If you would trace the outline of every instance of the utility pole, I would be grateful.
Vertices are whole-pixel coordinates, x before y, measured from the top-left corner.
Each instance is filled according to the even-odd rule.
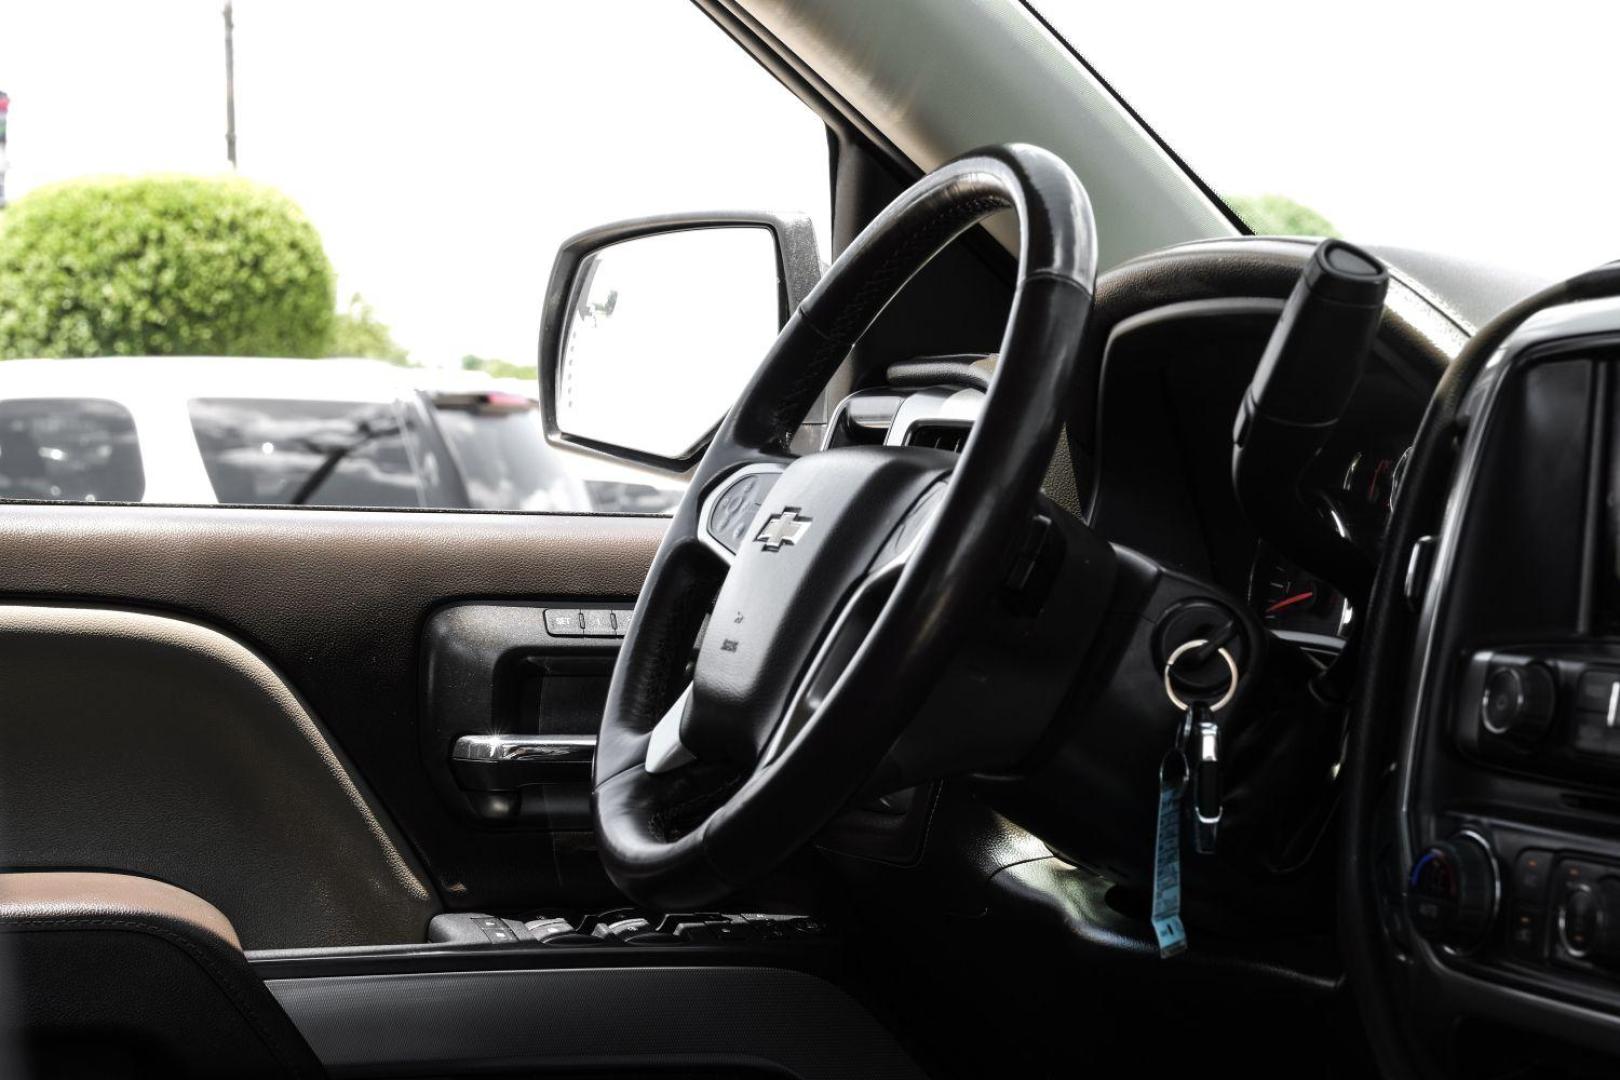
[[[7,134],[7,123],[10,100],[8,96],[4,91],[0,91],[0,208],[4,208],[6,204],[5,193],[5,183],[7,168],[6,146]]]
[[[226,139],[228,160],[233,171],[237,168],[235,110],[234,101],[234,44],[233,35],[234,29],[232,0],[225,0],[223,7],[223,16],[225,35],[226,105]]]

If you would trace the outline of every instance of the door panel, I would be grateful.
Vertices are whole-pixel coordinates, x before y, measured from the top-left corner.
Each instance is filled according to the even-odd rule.
[[[422,632],[430,613],[451,602],[483,598],[578,606],[633,601],[667,521],[663,518],[511,514],[10,504],[0,509],[0,599],[60,601],[176,613],[240,639],[278,672],[324,727],[425,866],[432,887],[447,908],[498,908],[552,903],[589,905],[612,896],[586,833],[490,828],[457,813],[436,791],[421,749]]]
[[[21,869],[88,868],[150,875],[202,897],[224,912],[245,947],[377,944],[416,938],[438,906],[421,872],[352,781],[324,735],[290,689],[257,655],[220,632],[189,620],[143,612],[65,605],[0,604],[0,815],[6,866]]]

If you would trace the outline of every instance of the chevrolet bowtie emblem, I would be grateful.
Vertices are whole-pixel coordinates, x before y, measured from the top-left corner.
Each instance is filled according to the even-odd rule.
[[[795,544],[809,528],[812,519],[798,516],[797,511],[790,508],[769,518],[755,538],[756,542],[761,543],[766,551],[779,551],[783,546]]]

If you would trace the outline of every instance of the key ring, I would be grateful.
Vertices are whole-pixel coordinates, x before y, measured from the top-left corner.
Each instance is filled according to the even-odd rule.
[[[1208,639],[1191,639],[1178,646],[1169,656],[1165,664],[1163,677],[1165,691],[1170,701],[1178,711],[1190,710],[1190,705],[1178,696],[1172,684],[1171,673],[1175,662],[1188,651],[1208,643]],[[1240,675],[1235,660],[1229,650],[1223,646],[1217,649],[1217,654],[1226,662],[1230,675],[1230,683],[1221,697],[1209,706],[1211,712],[1218,712],[1234,699]]]

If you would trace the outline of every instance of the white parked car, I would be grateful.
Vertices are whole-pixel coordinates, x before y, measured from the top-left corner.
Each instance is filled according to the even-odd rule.
[[[660,513],[675,504],[683,485],[681,479],[548,445],[531,386],[518,380],[499,380],[479,372],[404,368],[373,360],[114,357],[0,362],[0,499],[401,507]]]

